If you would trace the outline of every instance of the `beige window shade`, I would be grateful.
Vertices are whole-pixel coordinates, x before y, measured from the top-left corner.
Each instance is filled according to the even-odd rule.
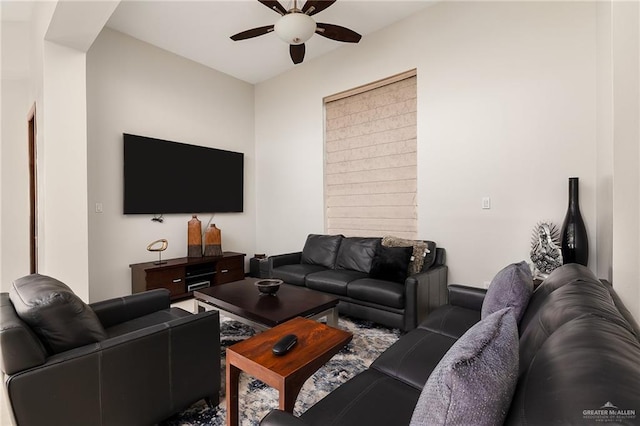
[[[325,187],[326,225],[327,233],[333,234],[340,233],[350,236],[381,236],[389,234],[406,238],[417,238],[417,212],[416,193],[417,189],[416,124],[417,97],[416,92],[416,75],[413,71],[380,82],[325,99]]]

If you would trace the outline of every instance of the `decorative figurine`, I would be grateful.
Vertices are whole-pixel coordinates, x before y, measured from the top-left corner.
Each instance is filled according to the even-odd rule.
[[[147,247],[147,250],[151,252],[158,252],[159,258],[158,262],[154,262],[154,264],[159,265],[167,263],[166,261],[162,261],[161,257],[161,253],[167,249],[168,245],[168,241],[165,239],[160,239],[150,243]],[[156,245],[160,244],[160,246]]]
[[[562,252],[560,245],[560,234],[558,229],[552,222],[539,222],[534,229],[531,242],[531,248],[530,257],[534,266],[534,278],[545,278],[554,270],[563,264]]]

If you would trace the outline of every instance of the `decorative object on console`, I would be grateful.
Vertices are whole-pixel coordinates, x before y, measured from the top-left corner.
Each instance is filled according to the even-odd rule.
[[[279,279],[263,279],[255,282],[255,284],[261,294],[268,295],[275,295],[279,289],[281,284],[283,284],[283,281]]]
[[[530,257],[534,266],[534,278],[539,278],[544,279],[554,270],[563,265],[563,260],[560,245],[560,233],[556,225],[550,222],[543,221],[538,223],[535,227],[532,235]]]
[[[219,228],[217,228],[215,224],[211,224],[205,232],[205,245],[204,256],[221,256],[223,252],[221,246],[221,232]]]
[[[158,261],[154,262],[155,265],[159,265],[167,263],[166,261],[162,261],[161,254],[161,253],[167,249],[168,245],[168,241],[165,239],[159,239],[157,240],[152,242],[148,245],[146,249],[149,251],[154,252],[158,252],[159,257]]]
[[[187,257],[202,257],[202,238],[201,223],[197,216],[198,215],[192,215],[192,219],[188,223],[188,252]]]
[[[561,235],[561,247],[564,264],[572,263],[576,263],[588,266],[589,251],[587,234],[584,222],[581,215],[579,205],[579,178],[572,176],[569,180],[569,204],[562,228]]]

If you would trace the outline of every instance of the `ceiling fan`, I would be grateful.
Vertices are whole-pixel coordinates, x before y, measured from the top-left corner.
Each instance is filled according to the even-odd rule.
[[[305,54],[305,42],[315,33],[327,38],[338,41],[352,43],[358,43],[362,36],[356,32],[341,26],[323,23],[316,23],[311,16],[324,10],[333,4],[337,0],[307,0],[301,10],[297,6],[297,0],[293,0],[293,7],[287,11],[278,0],[257,0],[262,4],[282,15],[275,24],[251,29],[241,32],[230,37],[234,41],[243,40],[274,32],[284,41],[290,44],[290,55],[294,64],[298,64],[303,61]]]

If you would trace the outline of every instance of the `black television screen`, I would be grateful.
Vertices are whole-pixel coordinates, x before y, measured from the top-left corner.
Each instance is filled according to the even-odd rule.
[[[243,166],[244,154],[235,152],[133,135],[124,133],[123,137],[124,143],[124,214],[208,213],[243,211]]]

